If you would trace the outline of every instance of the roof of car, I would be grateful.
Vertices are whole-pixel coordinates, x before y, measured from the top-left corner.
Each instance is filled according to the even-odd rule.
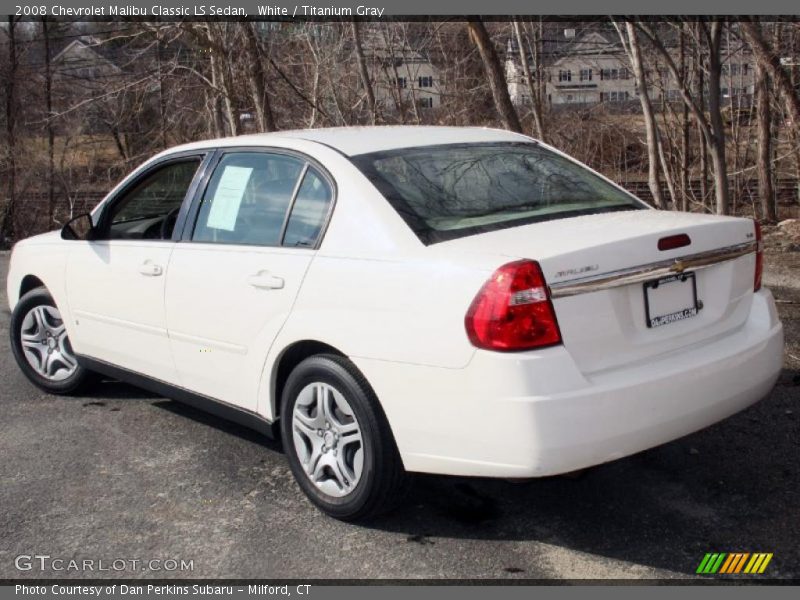
[[[487,142],[516,141],[528,140],[530,138],[505,130],[474,127],[416,126],[360,126],[278,131],[280,132],[253,134],[196,142],[171,149],[172,151],[245,145],[263,146],[279,145],[281,139],[299,139],[316,142],[331,147],[348,156],[409,147],[443,144]]]

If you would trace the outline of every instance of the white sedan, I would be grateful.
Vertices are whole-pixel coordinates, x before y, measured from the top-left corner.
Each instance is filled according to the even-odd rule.
[[[605,178],[554,149],[520,134],[478,128],[388,127],[293,131],[191,143],[158,154],[121,182],[90,215],[78,216],[61,231],[32,237],[15,245],[8,279],[13,353],[22,371],[35,385],[54,393],[74,393],[96,373],[114,376],[282,438],[292,471],[306,495],[327,514],[356,520],[386,509],[402,497],[407,472],[521,478],[559,474],[620,458],[697,431],[754,403],[769,393],[781,370],[783,339],[771,292],[761,286],[762,254],[759,226],[750,219],[656,211]]]

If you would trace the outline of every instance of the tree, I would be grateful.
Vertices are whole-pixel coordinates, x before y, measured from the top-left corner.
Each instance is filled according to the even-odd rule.
[[[545,142],[545,134],[540,105],[538,92],[535,88],[528,61],[528,56],[523,43],[523,38],[519,21],[515,20],[513,24],[520,60],[531,100],[531,105],[538,138]]]
[[[482,21],[473,19],[467,23],[471,38],[479,50],[497,111],[501,118],[506,129],[519,133],[523,131],[515,108],[511,102],[505,77],[498,57],[489,35]]]
[[[708,117],[691,93],[686,77],[677,66],[671,55],[655,30],[649,24],[642,22],[635,23],[662,58],[677,83],[681,97],[691,112],[711,152],[712,163],[714,167],[716,210],[717,214],[725,215],[729,213],[730,201],[729,187],[727,177],[726,142],[724,123],[722,117],[720,100],[721,54],[721,42],[722,22],[715,20],[710,21],[698,21],[699,39],[695,40],[696,44],[704,43],[708,51],[705,67],[708,75],[707,79],[709,92]]]
[[[256,121],[259,131],[264,132],[276,131],[276,126],[272,111],[266,83],[267,79],[266,66],[262,54],[260,45],[254,28],[256,24],[250,22],[240,24],[245,34],[247,57],[247,62],[252,66],[247,71],[251,97],[253,101],[256,114]]]
[[[632,66],[636,82],[636,87],[644,117],[648,156],[648,183],[655,205],[659,208],[663,208],[665,204],[661,189],[659,165],[659,133],[648,91],[647,83],[638,40],[634,24],[630,21],[626,22],[624,32],[616,21],[612,21],[619,35],[621,42]]]
[[[359,71],[369,107],[371,118],[371,123],[375,125],[377,118],[377,110],[375,97],[371,82],[362,45],[359,24],[357,21],[352,21],[351,25],[354,45]]]
[[[17,49],[16,28],[20,20],[8,15],[8,26],[7,30],[8,42],[8,70],[6,78],[5,109],[6,123],[6,140],[8,156],[8,166],[7,193],[6,202],[0,224],[0,244],[14,238],[15,231],[16,185],[16,128],[17,106],[16,85],[18,76],[17,72],[19,67]]]
[[[763,38],[759,24],[749,20],[745,20],[740,23],[742,31],[750,46],[759,65],[770,77],[783,100],[790,120],[789,124],[790,128],[800,127],[800,101],[788,75],[780,63],[780,59],[777,53]]]
[[[761,210],[762,218],[768,222],[775,222],[777,218],[774,201],[774,194],[772,182],[772,169],[771,165],[772,155],[771,109],[768,77],[760,62],[756,62],[756,80],[755,89],[757,105],[757,138],[758,142],[757,155],[757,165],[758,187],[761,204]]]
[[[53,223],[55,204],[54,171],[55,173],[54,154],[55,133],[53,121],[52,71],[50,57],[50,42],[51,28],[48,23],[47,17],[41,17],[41,31],[44,44],[44,87],[47,139],[47,153],[48,157],[47,164],[48,223]]]

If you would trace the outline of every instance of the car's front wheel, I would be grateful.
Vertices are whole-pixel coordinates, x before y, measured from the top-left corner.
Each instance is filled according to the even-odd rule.
[[[70,343],[61,314],[48,291],[43,288],[37,288],[28,292],[20,298],[12,314],[10,332],[12,352],[21,370],[31,382],[47,392],[55,394],[67,394],[74,393],[86,383],[90,373],[79,364]]]
[[[402,497],[406,486],[406,477],[389,425],[368,382],[349,360],[333,355],[317,355],[302,361],[291,373],[284,387],[281,406],[281,431],[284,448],[292,471],[300,486],[313,503],[330,516],[345,520],[361,519],[376,515],[393,508]]]

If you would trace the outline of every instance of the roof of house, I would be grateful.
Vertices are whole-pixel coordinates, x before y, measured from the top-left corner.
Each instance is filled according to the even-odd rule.
[[[55,64],[68,61],[71,55],[75,55],[80,60],[86,61],[88,56],[91,60],[99,63],[106,64],[114,68],[118,68],[115,64],[114,50],[107,45],[103,44],[96,38],[92,36],[86,35],[75,38],[65,45],[60,51],[55,54],[51,60]]]

